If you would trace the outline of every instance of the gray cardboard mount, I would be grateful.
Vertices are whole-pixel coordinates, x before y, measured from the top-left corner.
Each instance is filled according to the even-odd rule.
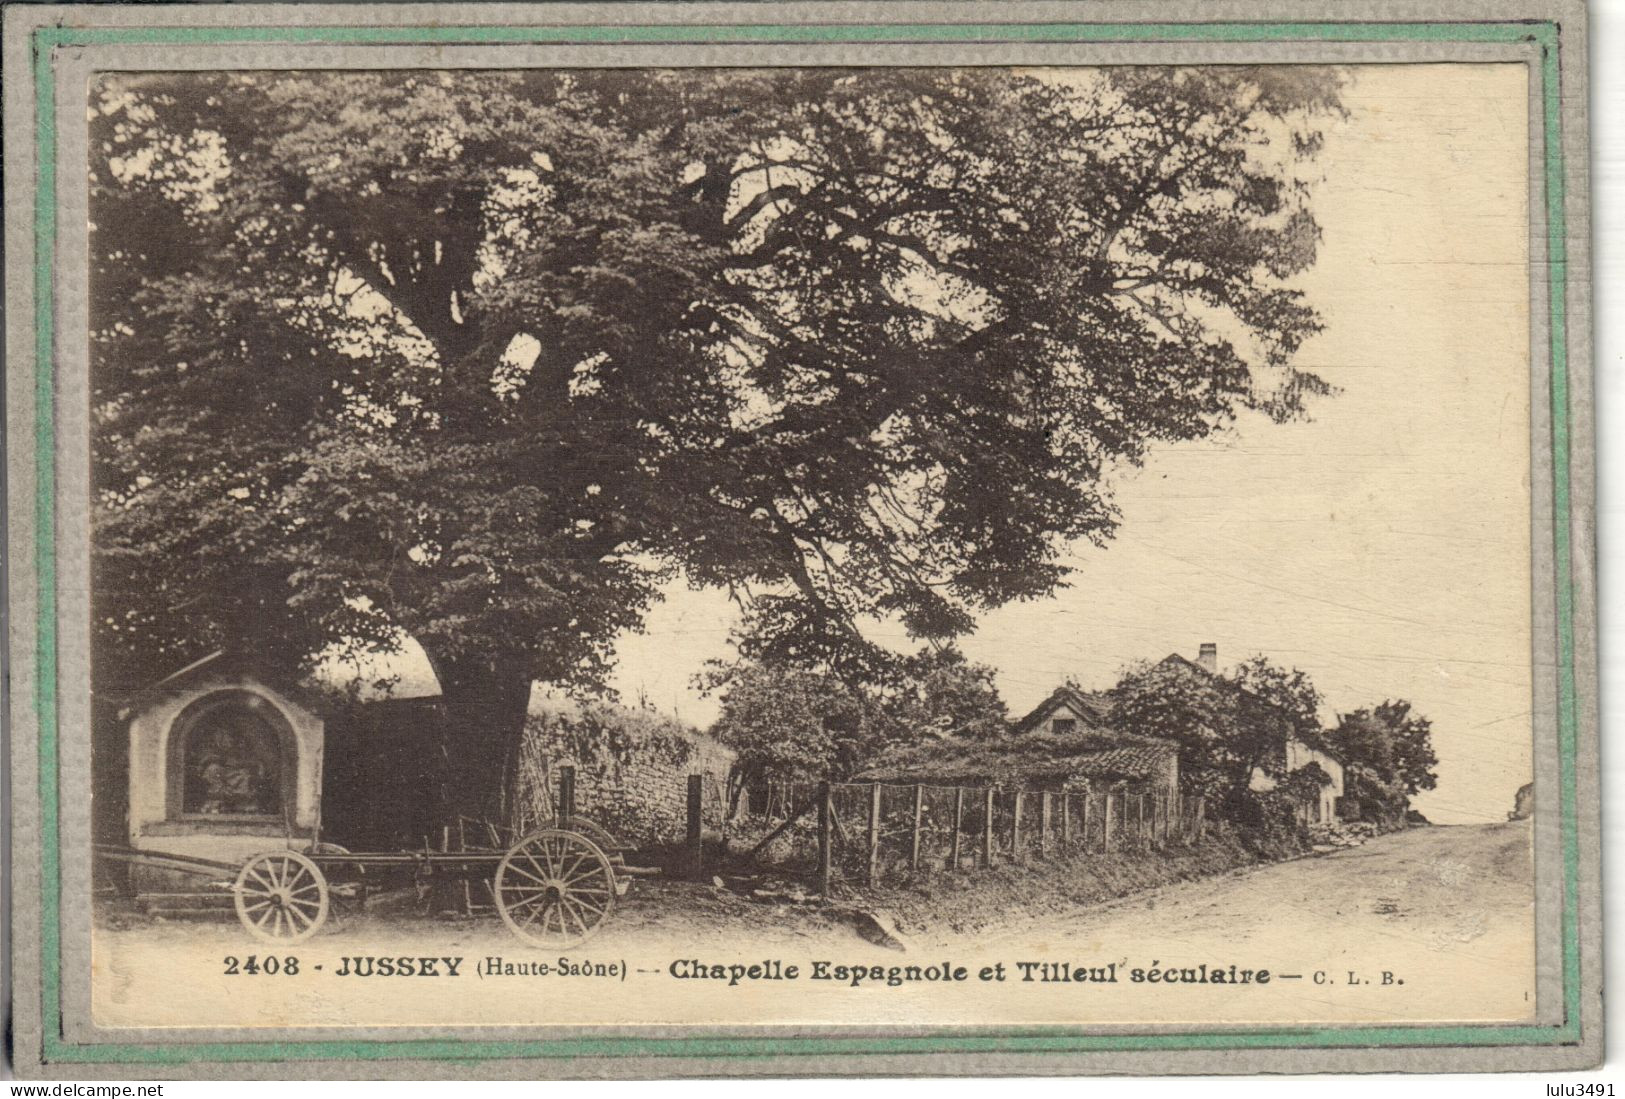
[[[1551,1070],[1595,1065],[1601,1057],[1601,947],[1594,538],[1594,492],[1585,10],[1579,3],[1506,0],[1320,3],[1213,0],[1199,10],[1180,3],[905,3],[727,4],[8,6],[5,18],[4,65],[11,74],[41,73],[57,90],[54,346],[42,359],[37,343],[38,187],[35,81],[14,78],[5,85],[6,339],[11,880],[12,1050],[19,1075],[62,1077],[266,1078],[609,1077],[844,1074],[1083,1074]],[[236,1060],[226,1051],[183,1062],[83,1061],[62,1051],[108,1041],[88,1019],[89,829],[84,798],[64,797],[60,820],[41,820],[39,677],[52,674],[62,789],[88,781],[88,402],[86,350],[85,233],[83,103],[61,93],[105,69],[783,64],[926,65],[1537,60],[1536,46],[1443,41],[1324,40],[1024,42],[1018,35],[991,33],[973,42],[932,39],[929,24],[1160,23],[1480,23],[1528,20],[1556,23],[1566,216],[1567,283],[1550,287],[1545,206],[1531,201],[1534,665],[1548,674],[1557,664],[1548,292],[1565,295],[1569,400],[1569,518],[1577,788],[1572,820],[1536,815],[1537,942],[1544,1026],[1565,1025],[1560,895],[1564,839],[1578,852],[1578,1023],[1566,1041],[1280,1048],[1099,1049],[1086,1052],[730,1053],[726,1039],[747,1033],[709,1028],[635,1028],[646,1037],[712,1036],[720,1040],[719,1054],[556,1058]],[[678,45],[273,44],[220,41],[192,45],[86,44],[33,53],[39,27],[419,26],[442,25],[694,25],[694,37]],[[719,42],[704,28],[732,24],[912,25],[908,41],[784,45]],[[1555,675],[1535,679],[1537,789],[1552,789],[1559,780]],[[278,1033],[280,1040],[516,1037],[513,1028],[459,1028],[456,1034],[361,1028]],[[63,895],[56,929],[42,927],[42,846],[48,834],[58,837]],[[37,505],[40,387],[55,436],[55,496]],[[40,562],[52,564],[55,645],[41,669]],[[243,1040],[242,1032],[144,1033],[154,1046]],[[1532,197],[1546,185],[1542,111],[1530,126]],[[47,977],[61,997],[59,1017],[42,1018]],[[831,1036],[931,1032],[841,1026]],[[55,545],[37,546],[42,513],[53,518]],[[1531,63],[1531,103],[1543,100],[1538,65]],[[44,946],[58,940],[58,957],[44,960]]]

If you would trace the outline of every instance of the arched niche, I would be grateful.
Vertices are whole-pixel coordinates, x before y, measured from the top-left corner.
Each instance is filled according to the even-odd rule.
[[[271,684],[237,662],[215,660],[165,680],[134,701],[129,711],[129,766],[128,819],[130,846],[229,862],[282,843],[308,843],[320,829],[324,726],[322,718],[290,688]]]
[[[294,730],[278,706],[251,690],[229,688],[213,691],[189,703],[171,723],[166,754],[166,818],[172,821],[228,821],[281,823],[293,812],[297,802],[298,745]]]

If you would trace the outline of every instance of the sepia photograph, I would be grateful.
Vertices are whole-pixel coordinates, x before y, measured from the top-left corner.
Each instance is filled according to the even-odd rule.
[[[1472,1027],[1581,1049],[1576,753],[1593,751],[1576,695],[1570,529],[1569,406],[1555,249],[1564,245],[1545,48],[1509,36],[1504,47],[1375,63],[1350,51],[1303,58],[914,63],[636,53],[618,65],[257,59],[101,61],[63,49],[49,109],[73,124],[58,153],[59,344],[80,363],[54,484],[78,564],[56,564],[63,656],[62,760],[42,814],[64,892],[44,909],[65,1041],[172,1044],[448,1037],[593,1041],[717,1034],[719,1043],[1073,1034],[1101,1049],[1152,1049],[1158,1035],[1309,1035],[1287,1045],[1473,1044]]]

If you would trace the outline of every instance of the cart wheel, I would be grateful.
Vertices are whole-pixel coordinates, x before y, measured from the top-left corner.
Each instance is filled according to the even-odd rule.
[[[252,856],[243,866],[233,886],[235,908],[242,924],[255,938],[274,943],[291,943],[310,938],[325,920],[329,909],[329,893],[326,881],[319,867],[305,856],[293,851],[273,851]]]
[[[554,829],[531,834],[510,849],[499,864],[492,885],[500,917],[519,938],[549,948],[569,947],[589,939],[609,917],[615,900],[615,877],[609,858],[595,843],[580,834]]]
[[[535,827],[535,831],[554,830],[561,830],[578,833],[602,849],[615,863],[617,853],[624,845],[611,833],[605,828],[589,818],[576,814],[571,817],[568,828],[564,828],[557,817],[540,821]]]

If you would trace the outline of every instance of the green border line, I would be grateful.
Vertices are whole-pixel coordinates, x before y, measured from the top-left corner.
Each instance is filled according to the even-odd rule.
[[[41,991],[44,1004],[44,1059],[49,1060],[59,1030],[60,1006],[59,863],[58,762],[56,698],[56,585],[55,562],[54,301],[56,184],[55,175],[55,100],[49,50],[36,38],[33,55],[36,103],[37,194],[35,212],[35,428],[37,616],[35,707],[39,726],[39,772],[42,860]]]
[[[933,1053],[1055,1053],[1108,1051],[1546,1046],[1580,1041],[1579,866],[1570,476],[1570,419],[1567,368],[1565,165],[1562,143],[1559,26],[1551,21],[1506,22],[1019,24],[502,26],[37,27],[32,37],[36,105],[35,330],[36,563],[38,571],[38,679],[35,702],[40,738],[39,787],[42,815],[42,996],[45,1062],[162,1065],[209,1061],[436,1060],[549,1059],[616,1056],[715,1058]],[[625,44],[690,42],[714,43],[1083,42],[1384,42],[1539,43],[1544,114],[1559,690],[1560,813],[1563,842],[1562,960],[1564,1019],[1558,1026],[1505,1025],[1216,1028],[1192,1033],[1083,1033],[1067,1025],[1017,1027],[998,1035],[943,1028],[944,1034],[921,1037],[689,1037],[666,1039],[622,1037],[463,1042],[450,1040],[242,1042],[186,1045],[122,1043],[71,1044],[63,1039],[61,1010],[59,782],[56,699],[54,303],[57,134],[51,60],[57,47],[111,44]]]
[[[577,43],[581,44],[805,42],[877,43],[922,40],[937,42],[1101,42],[1186,41],[1261,42],[1301,40],[1362,42],[1408,40],[1500,43],[1535,40],[1555,45],[1558,27],[1554,22],[1533,20],[1471,23],[1402,22],[1382,23],[1193,23],[1077,23],[701,25],[546,26],[430,26],[396,27],[336,26],[43,28],[34,33],[46,46],[110,44],[240,44],[261,43],[428,44]]]

